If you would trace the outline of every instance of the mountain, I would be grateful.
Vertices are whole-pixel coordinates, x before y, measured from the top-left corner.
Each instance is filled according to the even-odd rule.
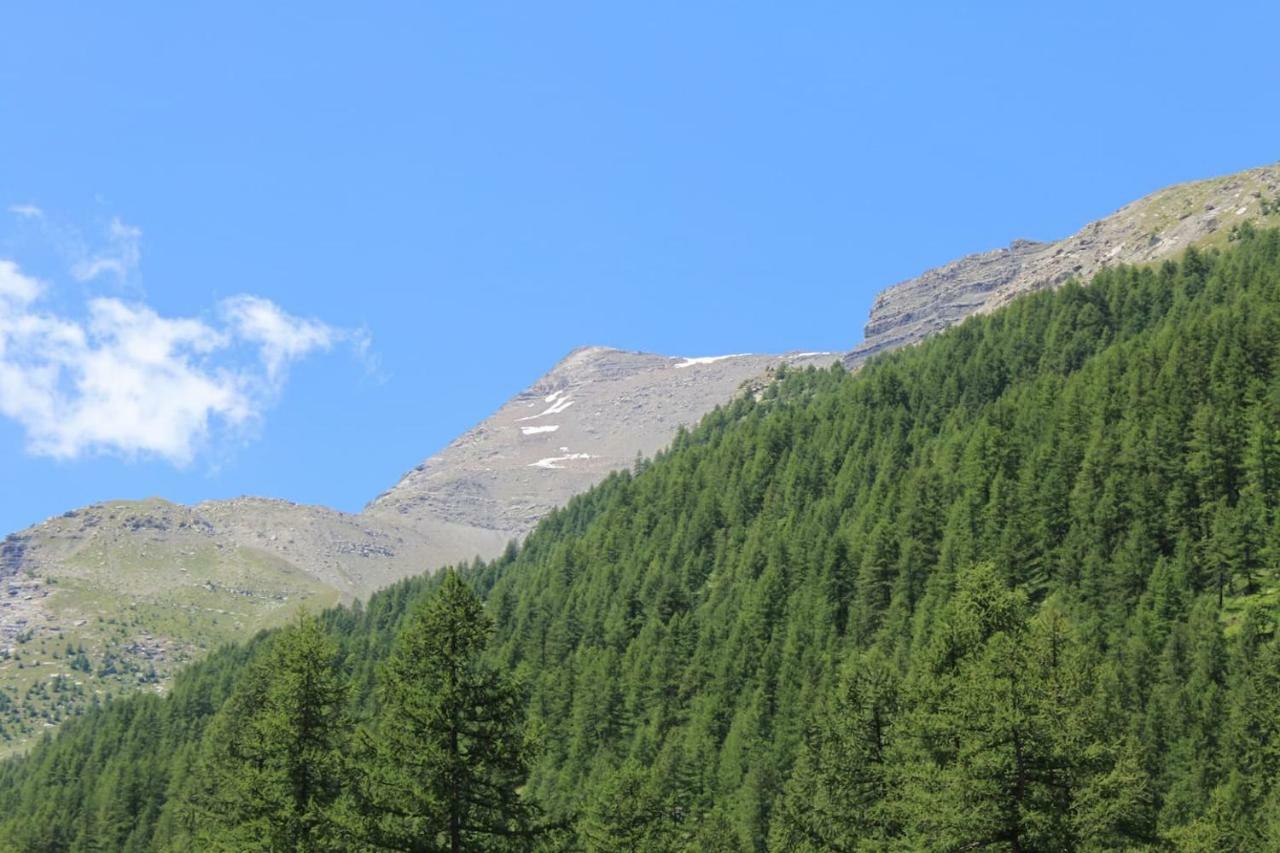
[[[1006,249],[968,256],[885,290],[874,304],[863,341],[848,353],[806,353],[680,358],[591,347],[575,350],[538,381],[354,514],[255,497],[182,507],[161,500],[113,502],[82,508],[10,536],[0,544],[0,690],[18,710],[0,737],[0,750],[15,748],[98,697],[143,686],[162,690],[174,670],[219,644],[285,621],[296,609],[364,597],[398,579],[449,564],[496,556],[551,512],[609,475],[667,447],[682,426],[690,426],[746,388],[761,389],[775,366],[825,365],[838,358],[855,370],[872,356],[915,343],[970,316],[994,311],[1024,293],[1048,289],[1119,263],[1149,264],[1174,257],[1189,246],[1228,246],[1244,224],[1280,224],[1280,166],[1270,166],[1158,191],[1054,244],[1017,241]],[[57,675],[72,679],[67,692],[56,696],[32,687]]]
[[[10,712],[0,723],[0,751],[16,748],[97,700],[139,688],[162,690],[174,671],[212,649],[286,620],[298,607],[320,610],[433,564],[432,528],[399,528],[390,524],[368,525],[358,515],[264,499],[237,499],[186,507],[156,499],[97,504],[72,511],[7,538],[0,547],[0,691]]]
[[[504,541],[524,535],[551,510],[603,479],[608,473],[631,466],[638,456],[648,457],[668,445],[680,427],[692,427],[712,408],[729,402],[745,383],[761,379],[779,363],[795,367],[832,364],[840,353],[795,353],[783,356],[739,355],[679,358],[587,346],[571,353],[537,382],[504,405],[499,411],[405,475],[399,483],[370,503],[363,515],[417,526],[425,522],[443,521],[501,533]],[[476,549],[473,553],[496,556],[494,548]]]
[[[1073,278],[1086,280],[1101,269],[1118,264],[1146,264],[1171,258],[1191,246],[1224,246],[1243,223],[1280,225],[1280,165],[1271,165],[1217,178],[1171,186],[1129,204],[1109,216],[1089,224],[1070,237],[1050,243],[1016,239],[1009,247],[967,256],[885,289],[875,300],[860,343],[845,358],[846,367],[854,368],[872,355],[914,343],[976,313],[990,312],[1029,292],[1056,287]]]
[[[710,414],[649,464],[615,474],[544,519],[517,547],[459,574],[486,606],[450,611],[460,632],[490,641],[471,683],[517,683],[536,759],[503,778],[568,836],[556,850],[1276,850],[1280,835],[1280,345],[1280,230],[1243,230],[1225,251],[1191,252],[1167,265],[1105,269],[1089,283],[1029,295],[856,370],[796,370]],[[178,675],[170,697],[141,696],[92,709],[19,761],[0,763],[0,845],[19,850],[196,848],[220,815],[208,768],[227,767],[229,741],[249,748],[229,758],[244,811],[273,826],[289,769],[341,765],[324,814],[305,813],[378,835],[412,798],[371,799],[383,733],[409,730],[378,688],[408,689],[401,666],[451,644],[403,633],[439,602],[439,574],[401,580],[360,606],[325,612],[302,671],[327,673],[361,734],[353,744],[346,720],[324,742],[304,731],[314,762],[287,763],[290,726],[254,708],[283,660],[299,666],[301,626],[220,651]],[[462,741],[493,730],[463,728]]]
[[[0,546],[0,692],[11,707],[9,722],[0,722],[0,752],[17,748],[99,698],[140,688],[162,689],[174,671],[218,646],[288,620],[300,606],[315,610],[368,594],[402,578],[480,557],[493,558],[555,508],[616,470],[659,451],[675,434],[778,365],[831,364],[839,354],[745,355],[675,358],[594,347],[577,350],[500,410],[405,476],[402,481],[357,514],[263,498],[211,501],[188,507],[158,499],[108,502],[74,510],[7,537]],[[66,690],[52,693],[37,687],[56,678],[67,679]]]

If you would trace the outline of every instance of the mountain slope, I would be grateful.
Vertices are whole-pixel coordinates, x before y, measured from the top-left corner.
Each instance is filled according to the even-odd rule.
[[[110,502],[74,510],[6,538],[0,546],[0,690],[11,713],[0,725],[0,753],[17,748],[101,698],[141,688],[161,691],[175,670],[222,644],[287,621],[299,607],[320,608],[367,595],[397,580],[454,563],[496,556],[550,511],[618,469],[665,446],[682,426],[688,426],[778,364],[831,363],[838,355],[742,356],[684,359],[597,348],[577,350],[529,389],[422,465],[359,515],[262,498],[210,501],[189,508],[160,500]],[[50,693],[43,686],[66,681],[66,689]]]
[[[547,518],[516,552],[468,572],[498,624],[491,659],[523,681],[542,749],[527,794],[575,826],[588,849],[847,850],[866,843],[887,849],[1272,849],[1278,827],[1280,583],[1273,558],[1280,541],[1280,232],[1244,236],[1238,247],[1159,268],[1108,270],[1090,285],[1034,295],[856,372],[801,371],[712,415],[636,475],[618,474]],[[91,839],[107,849],[183,847],[182,793],[200,744],[201,732],[256,647],[224,653],[186,671],[169,701],[147,697],[108,706],[0,772],[0,837],[22,850],[50,837],[69,847]],[[376,714],[369,690],[403,613],[434,585],[420,577],[325,617],[355,684],[353,714]]]
[[[681,426],[692,427],[710,410],[731,400],[744,383],[762,379],[775,365],[828,365],[840,357],[834,353],[802,353],[783,356],[741,355],[695,358],[676,358],[596,347],[577,349],[535,384],[508,402],[498,412],[405,475],[397,485],[373,501],[364,512],[371,518],[390,518],[416,525],[425,519],[439,519],[501,532],[511,539],[524,534],[549,512],[601,480],[607,473],[632,466],[638,456],[649,457],[668,444]]]
[[[175,670],[212,649],[288,619],[297,608],[322,609],[422,569],[435,554],[428,530],[366,525],[360,518],[325,509],[259,499],[239,499],[186,507],[159,500],[102,503],[73,511],[7,538],[0,548],[0,693],[8,697],[10,715],[0,722],[0,752],[17,747],[95,701],[136,689],[162,689]],[[50,693],[42,687],[52,682],[66,687]]]
[[[1280,165],[1271,165],[1216,178],[1168,187],[1129,204],[1104,219],[1091,223],[1070,237],[1052,242],[1016,240],[1007,248],[967,256],[885,289],[876,299],[865,327],[863,340],[845,357],[846,366],[855,367],[873,354],[909,345],[975,313],[990,312],[1024,293],[1058,286],[1071,278],[1088,279],[1100,269],[1118,264],[1152,262],[1171,258],[1192,245],[1203,247],[1227,244],[1234,230],[1247,221],[1259,226],[1280,224]]]

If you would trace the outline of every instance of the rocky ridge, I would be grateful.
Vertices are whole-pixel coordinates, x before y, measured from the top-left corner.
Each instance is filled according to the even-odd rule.
[[[680,426],[692,426],[714,407],[730,400],[742,385],[780,364],[828,366],[839,358],[838,353],[795,353],[782,356],[742,355],[694,358],[670,357],[598,347],[584,347],[571,353],[536,383],[513,398],[489,418],[407,473],[398,484],[371,502],[362,515],[372,519],[391,519],[414,528],[425,521],[443,521],[502,532],[508,539],[522,536],[550,511],[618,469],[632,465],[638,455],[651,456],[668,444]]]
[[[1086,280],[1107,265],[1149,263],[1172,257],[1191,246],[1212,246],[1229,242],[1233,231],[1245,223],[1280,225],[1280,167],[1280,163],[1217,178],[1172,186],[1131,203],[1062,240],[1047,242],[1016,240],[1006,248],[969,255],[887,288],[875,300],[861,341],[844,359],[850,369],[876,354],[914,343],[975,313],[994,311],[1022,294],[1061,285],[1071,279]]]

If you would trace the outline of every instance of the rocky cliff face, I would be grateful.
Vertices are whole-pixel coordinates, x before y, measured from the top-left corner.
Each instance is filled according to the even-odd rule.
[[[1124,263],[1148,263],[1173,256],[1192,245],[1210,246],[1228,242],[1233,229],[1247,222],[1263,225],[1279,225],[1280,165],[1272,165],[1223,177],[1170,187],[1139,200],[1059,241],[1042,243],[1018,239],[1007,248],[970,255],[888,288],[875,300],[862,342],[845,357],[845,365],[855,367],[873,355],[915,342],[975,313],[994,310],[1025,293],[1058,286],[1073,278],[1086,280],[1103,267]]]

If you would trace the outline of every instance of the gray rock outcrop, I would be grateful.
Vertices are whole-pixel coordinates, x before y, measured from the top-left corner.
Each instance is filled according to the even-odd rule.
[[[1135,201],[1067,238],[1053,242],[1015,241],[1007,248],[970,255],[885,289],[876,299],[865,327],[864,338],[844,359],[850,369],[876,354],[914,343],[971,315],[995,310],[1022,294],[1060,285],[1073,278],[1084,281],[1104,267],[1124,263],[1149,263],[1171,257],[1193,245],[1210,247],[1228,242],[1233,230],[1245,223],[1280,225],[1280,211],[1275,204],[1280,192],[1280,164],[1167,188]]]

